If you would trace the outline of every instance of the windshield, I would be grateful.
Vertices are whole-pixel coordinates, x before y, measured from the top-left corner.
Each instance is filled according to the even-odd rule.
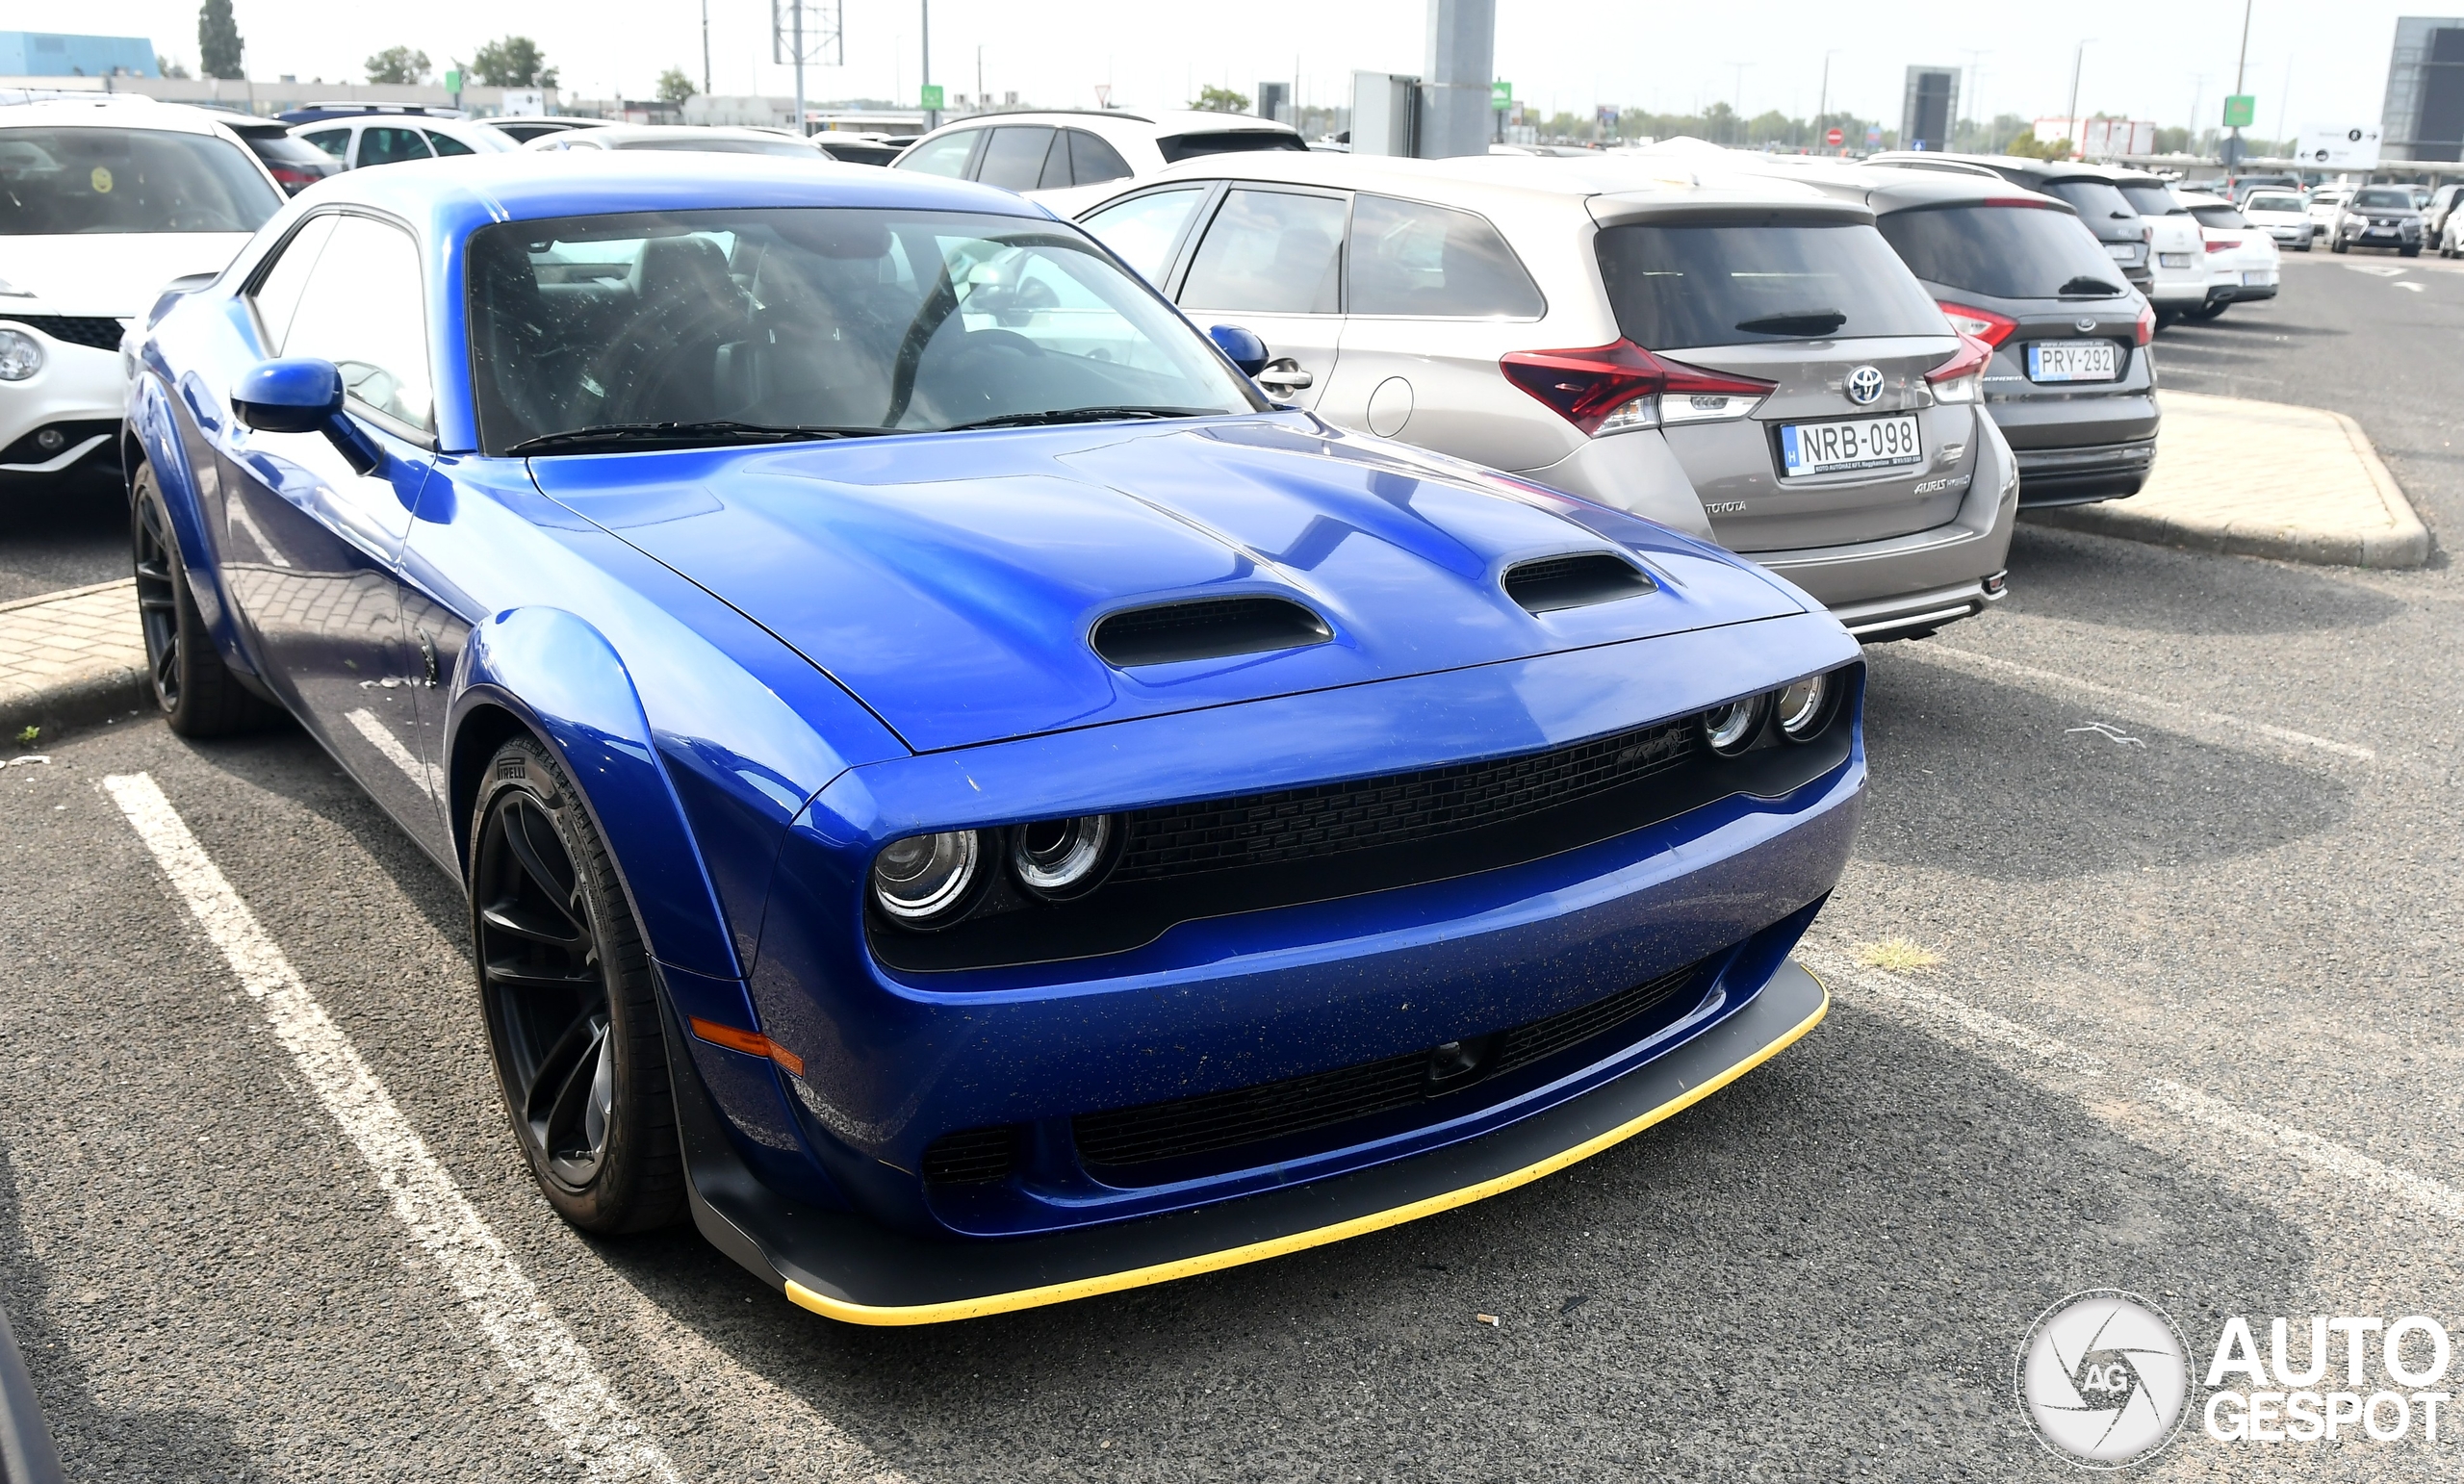
[[[1939,311],[1871,226],[1859,223],[1767,225],[1631,225],[1611,227],[1598,235],[1597,251],[1605,289],[1623,335],[1646,348],[1678,348],[1787,340],[1946,334]]]
[[[2090,229],[2101,236],[2135,235],[2138,231],[2136,210],[2118,188],[2105,181],[2075,179],[2056,182],[2044,188],[2046,192],[2073,207]],[[2126,229],[2117,225],[2125,221],[2131,223]]]
[[[2349,203],[2358,210],[2411,211],[2414,205],[2411,194],[2406,191],[2383,189],[2367,189],[2356,192]]]
[[[283,197],[248,154],[219,137],[140,129],[71,127],[0,129],[0,235],[253,232],[282,205]]]
[[[2219,229],[2240,229],[2248,225],[2241,213],[2228,206],[2194,206],[2191,208],[2192,215],[2205,227]]]
[[[2126,292],[2120,274],[2107,250],[2072,216],[2051,208],[1976,205],[1906,210],[1882,217],[1880,230],[1918,278],[1952,289],[2005,298],[2043,298],[2085,295],[2107,296]]]
[[[1165,303],[1073,227],[1005,216],[834,208],[762,208],[577,217],[495,224],[474,234],[469,250],[473,371],[484,450],[499,455],[538,437],[617,425],[728,422],[763,428],[849,432],[931,431],[983,423],[1244,413],[1264,407],[1242,378]]]
[[[2267,194],[2255,193],[2246,200],[2245,209],[2253,212],[2276,212],[2298,213],[2306,209],[2299,196],[2283,194]]]
[[[2186,210],[2167,187],[2158,183],[2125,183],[2118,188],[2127,202],[2143,216],[2154,217],[2179,213]]]
[[[710,137],[657,137],[614,141],[612,147],[622,150],[643,150],[718,152],[817,160],[822,158],[815,149],[787,139],[766,140],[714,136]]]

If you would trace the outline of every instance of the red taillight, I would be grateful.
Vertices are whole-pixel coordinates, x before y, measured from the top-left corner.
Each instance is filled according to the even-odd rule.
[[[1957,332],[1982,341],[1989,347],[1998,346],[2016,329],[2016,321],[2011,318],[1989,311],[1949,301],[1937,301],[1938,306]]]
[[[1976,335],[1963,333],[1960,338],[1960,347],[1951,358],[1926,373],[1924,379],[1930,383],[1939,383],[1981,373],[1990,362],[1995,346]]]
[[[2241,244],[2239,239],[2227,240],[2209,239],[2205,243],[2205,250],[2210,253],[2231,250]]]
[[[1763,397],[1776,383],[1728,375],[1664,360],[1626,340],[1596,347],[1507,353],[1500,359],[1502,371],[1516,386],[1537,398],[1588,435],[1596,433],[1611,414],[1641,397],[1661,395]]]
[[[2142,347],[2149,345],[2156,328],[2157,317],[2151,304],[2143,299],[2138,314],[2135,325],[2135,345]]]
[[[314,184],[324,177],[322,172],[283,164],[273,164],[269,166],[270,172],[278,184],[293,192]]]

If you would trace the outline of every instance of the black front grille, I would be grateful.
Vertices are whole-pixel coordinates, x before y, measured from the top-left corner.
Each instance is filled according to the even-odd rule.
[[[1078,1115],[1071,1122],[1080,1157],[1090,1165],[1114,1169],[1208,1154],[1307,1133],[1415,1104],[1534,1063],[1624,1026],[1671,1001],[1689,986],[1699,985],[1705,966],[1717,959],[1681,968],[1570,1011],[1476,1040],[1450,1044],[1477,1059],[1476,1071],[1436,1084],[1432,1079],[1440,1047],[1421,1050],[1358,1065],[1167,1103]]]
[[[926,1148],[922,1164],[923,1178],[934,1183],[959,1183],[999,1180],[1007,1176],[1015,1165],[1018,1141],[1016,1129],[1007,1126],[963,1131],[944,1136]]]
[[[1111,880],[1129,882],[1295,860],[1419,840],[1509,822],[1633,782],[1676,766],[1690,755],[1690,726],[1681,721],[1641,729],[1545,753],[1360,780],[1140,810],[1129,815],[1123,855]]]
[[[121,343],[123,324],[117,319],[30,315],[10,315],[0,309],[0,323],[15,323],[35,329],[56,341],[103,349],[116,349]]]

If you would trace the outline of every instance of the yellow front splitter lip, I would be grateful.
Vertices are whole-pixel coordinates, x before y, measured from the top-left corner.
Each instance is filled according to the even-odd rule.
[[[839,1213],[728,1210],[724,1192],[695,1190],[695,1215],[706,1235],[808,1310],[846,1322],[884,1326],[929,1324],[994,1315],[1171,1281],[1285,1255],[1409,1222],[1511,1190],[1608,1149],[1708,1097],[1805,1036],[1828,1013],[1828,991],[1808,970],[1789,960],[1747,1005],[1694,1038],[1590,1093],[1475,1140],[1376,1168],[1201,1210],[1081,1232],[1010,1241],[929,1241],[893,1234]]]

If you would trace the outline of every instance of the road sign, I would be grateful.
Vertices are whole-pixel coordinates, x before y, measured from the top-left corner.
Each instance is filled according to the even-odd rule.
[[[1827,145],[1834,146],[1839,146],[1845,142],[1845,135],[1843,130],[1837,127],[1833,127],[1826,131],[1824,139]]]
[[[919,108],[929,111],[940,110],[945,107],[943,87],[939,85],[923,85],[920,90]]]
[[[2255,101],[2253,95],[2239,94],[2228,96],[2224,101],[2222,126],[2229,128],[2246,128],[2253,126],[2255,115]]]
[[[2313,168],[2375,169],[2380,158],[2380,128],[2369,125],[2335,126],[2311,123],[2300,130],[2296,157],[2303,166]]]
[[[1492,83],[1492,109],[1498,111],[1509,109],[1513,102],[1512,86],[1510,82],[1498,81]]]
[[[449,93],[459,94],[462,90],[463,74],[459,69],[447,71],[444,75],[443,83],[445,89]]]

